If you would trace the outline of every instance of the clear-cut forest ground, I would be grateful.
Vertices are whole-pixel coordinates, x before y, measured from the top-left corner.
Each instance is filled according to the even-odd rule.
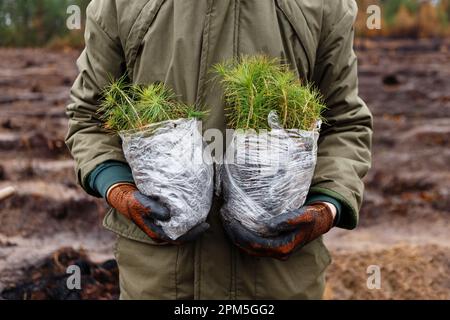
[[[326,298],[333,299],[413,299],[425,298],[450,299],[450,147],[450,42],[441,40],[397,40],[367,41],[359,40],[357,46],[360,62],[360,82],[361,94],[375,115],[374,155],[373,168],[366,179],[367,185],[360,226],[354,231],[334,230],[325,237],[334,260],[329,270]],[[102,229],[101,220],[106,210],[104,203],[85,195],[75,183],[72,161],[64,144],[67,122],[65,108],[71,84],[76,76],[75,61],[79,51],[52,51],[44,49],[0,49],[0,188],[12,185],[19,190],[15,196],[0,202],[0,298],[39,299],[118,298],[117,269],[112,257],[113,235]],[[74,292],[66,289],[66,266],[75,263],[81,266],[83,290]],[[381,267],[381,290],[369,290],[366,285],[368,275],[366,271],[371,264]]]

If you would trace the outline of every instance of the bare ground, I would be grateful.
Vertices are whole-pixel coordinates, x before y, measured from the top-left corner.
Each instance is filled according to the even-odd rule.
[[[326,298],[333,299],[450,299],[450,219],[450,82],[450,60],[449,43],[441,41],[385,41],[379,42],[359,41],[357,45],[360,62],[360,94],[368,104],[374,115],[373,167],[366,179],[367,188],[361,214],[360,227],[353,231],[333,230],[326,237],[326,241],[335,259],[328,272],[328,284]],[[381,288],[371,290],[367,288],[368,268],[372,265],[379,266],[381,273]]]
[[[358,41],[357,45],[360,61],[360,78],[361,94],[375,115],[375,127],[373,168],[366,180],[367,188],[359,227],[353,231],[333,230],[325,237],[334,259],[329,271],[326,299],[450,299],[450,241],[448,236],[450,208],[450,147],[450,43],[442,41],[384,41],[375,42]],[[64,111],[70,86],[76,76],[75,62],[78,51],[55,52],[42,49],[0,49],[0,188],[13,184],[19,191],[15,196],[0,203],[0,296],[4,298],[43,299],[68,299],[117,298],[117,270],[111,254],[114,236],[101,228],[101,220],[106,208],[103,202],[89,197],[76,186],[72,161],[63,143],[67,122]],[[76,263],[83,268],[83,283],[89,283],[81,292],[68,292],[65,288],[65,266]],[[367,289],[367,268],[371,265],[379,266],[381,273],[381,289]]]

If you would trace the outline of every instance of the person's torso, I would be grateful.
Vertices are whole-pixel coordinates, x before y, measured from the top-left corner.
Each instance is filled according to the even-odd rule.
[[[322,31],[323,1],[313,0],[137,0],[133,1],[117,1],[117,9],[119,28],[118,32],[126,60],[128,74],[134,83],[145,84],[163,82],[172,87],[181,100],[187,103],[196,103],[199,107],[210,111],[203,123],[203,130],[212,128],[224,130],[226,126],[226,117],[221,88],[212,69],[215,64],[244,55],[262,54],[278,58],[287,63],[297,72],[300,79],[312,80],[318,47]],[[148,249],[153,256],[165,255],[164,259],[152,262],[159,271],[158,279],[172,279],[174,273],[177,281],[167,281],[176,285],[168,294],[187,292],[198,298],[264,298],[275,296],[282,298],[295,298],[318,297],[322,289],[321,274],[330,261],[330,257],[321,240],[317,239],[285,262],[269,259],[256,259],[241,253],[226,238],[219,218],[220,202],[215,200],[208,221],[212,226],[199,241],[178,248],[170,247],[162,250],[146,237],[144,233],[113,211],[108,214],[105,220],[105,226],[126,238],[149,244]],[[121,264],[133,263],[125,259],[131,254],[124,252]],[[155,279],[155,274],[147,274],[148,279]]]

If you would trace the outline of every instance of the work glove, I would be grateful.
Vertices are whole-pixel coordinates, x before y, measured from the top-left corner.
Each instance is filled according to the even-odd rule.
[[[333,226],[334,215],[330,207],[324,203],[319,202],[280,215],[272,218],[265,223],[267,232],[273,236],[264,237],[254,232],[249,230],[236,220],[233,219],[229,220],[222,218],[224,227],[228,235],[235,245],[248,254],[261,257],[270,257],[282,260],[287,260],[291,254],[305,245],[329,231]]]
[[[144,195],[132,184],[119,184],[110,188],[107,195],[107,200],[109,204],[125,217],[133,222],[152,239],[156,242],[161,243],[168,243],[178,245],[195,240],[201,234],[209,228],[209,224],[204,222],[194,227],[182,236],[175,240],[170,239],[165,233],[161,227],[155,224],[155,221],[167,221],[171,219],[169,210],[155,199]]]

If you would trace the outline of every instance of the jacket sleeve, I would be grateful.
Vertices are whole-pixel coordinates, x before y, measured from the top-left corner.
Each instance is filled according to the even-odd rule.
[[[357,59],[353,49],[353,38],[354,34],[353,25],[357,10],[356,3],[352,0],[329,1],[335,6],[324,18],[326,25],[318,49],[313,81],[318,86],[324,97],[327,107],[324,113],[325,123],[322,128],[319,144],[317,165],[310,192],[310,196],[316,194],[324,194],[339,200],[342,206],[338,227],[349,229],[355,228],[358,223],[358,213],[361,205],[364,188],[362,179],[369,170],[371,162],[372,114],[358,95]]]
[[[76,172],[77,178],[82,187],[91,195],[99,196],[98,192],[91,189],[88,182],[88,175],[100,164],[111,160],[115,161],[126,162],[123,154],[119,137],[103,130],[97,113],[102,90],[113,78],[117,78],[123,75],[126,69],[124,56],[117,29],[117,15],[113,1],[93,0],[88,7],[85,37],[86,46],[77,62],[79,74],[71,90],[71,102],[67,108],[67,114],[69,118],[69,125],[66,143],[76,162]]]

